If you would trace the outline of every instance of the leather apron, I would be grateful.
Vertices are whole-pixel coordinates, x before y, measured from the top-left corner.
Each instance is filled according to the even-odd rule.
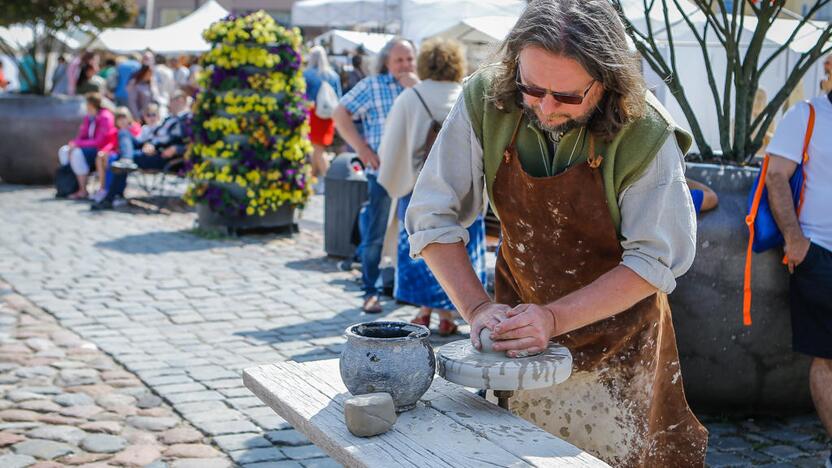
[[[707,444],[707,432],[691,411],[685,399],[673,324],[666,294],[658,292],[615,316],[558,337],[557,341],[572,351],[574,364],[572,376],[563,384],[539,390],[516,391],[510,402],[514,413],[614,466],[679,467],[703,466]],[[592,153],[592,136],[588,161],[575,164],[560,174],[549,177],[532,177],[522,167],[514,145],[522,116],[497,171],[493,187],[494,203],[501,216],[502,241],[497,258],[495,285],[496,302],[512,306],[522,303],[547,304],[587,285],[620,264],[623,252],[608,208],[599,167],[602,161]]]

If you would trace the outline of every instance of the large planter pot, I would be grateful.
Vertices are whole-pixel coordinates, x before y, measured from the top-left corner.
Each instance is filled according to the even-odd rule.
[[[687,177],[707,183],[719,195],[719,207],[715,210],[701,215],[698,222],[697,253],[693,266],[686,275],[679,279],[677,288],[670,297],[687,397],[692,405],[700,409],[768,413],[811,408],[811,401],[808,388],[808,358],[791,351],[791,332],[788,299],[788,274],[781,262],[782,254],[780,250],[753,255],[753,278],[752,327],[743,327],[742,319],[743,276],[748,235],[745,223],[747,196],[758,169],[727,167],[705,164],[688,164]]]
[[[2,94],[0,98],[0,163],[0,177],[4,182],[18,184],[51,184],[58,164],[57,153],[59,148],[75,136],[85,114],[85,101],[83,97],[70,96],[42,96]]]
[[[264,230],[287,229],[291,232],[295,230],[294,215],[295,205],[283,205],[275,211],[262,216],[255,215],[251,216],[228,216],[212,211],[205,202],[197,205],[198,224],[200,228],[214,230],[223,230],[230,233],[240,233],[246,231]]]

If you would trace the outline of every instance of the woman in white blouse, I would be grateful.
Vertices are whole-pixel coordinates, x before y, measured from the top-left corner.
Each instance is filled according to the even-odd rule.
[[[432,313],[435,309],[440,315],[439,334],[445,337],[458,331],[453,316],[453,305],[423,260],[410,258],[410,246],[404,224],[404,216],[419,173],[428,155],[432,139],[459,96],[466,66],[464,49],[457,41],[433,39],[422,44],[417,63],[417,70],[421,83],[400,93],[387,117],[382,140],[378,153],[381,161],[378,180],[396,202],[391,205],[391,224],[385,244],[396,242],[396,277],[394,295],[398,300],[420,306],[420,310],[413,323],[429,326]],[[486,281],[485,256],[485,236],[483,220],[480,216],[468,229],[470,240],[466,248],[475,270],[484,285]]]

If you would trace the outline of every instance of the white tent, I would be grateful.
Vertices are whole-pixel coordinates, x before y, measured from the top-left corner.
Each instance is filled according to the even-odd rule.
[[[716,110],[708,82],[704,56],[701,48],[683,15],[694,25],[701,35],[707,20],[694,4],[681,0],[683,14],[669,2],[670,24],[669,35],[661,9],[661,2],[657,2],[649,16],[654,38],[666,61],[670,63],[669,39],[672,34],[677,65],[678,76],[689,102],[697,116],[706,140],[715,149],[721,148]],[[760,79],[760,88],[765,94],[767,102],[779,91],[800,55],[813,46],[826,23],[812,22],[798,32],[797,39],[789,49],[773,60]],[[681,108],[669,89],[644,60],[643,67],[646,80],[657,96],[680,125],[690,128]],[[762,46],[760,64],[773,55],[785,42],[799,22],[789,19],[776,19]],[[717,85],[717,89],[722,92],[726,70],[725,49],[711,31],[708,36],[707,50]],[[823,74],[821,61],[817,61],[807,73],[795,95],[809,97],[817,95],[818,84]],[[624,13],[639,31],[647,33],[647,23],[641,1],[631,2],[625,4]],[[745,17],[744,30],[740,44],[741,54],[744,54],[756,25],[756,17]]]
[[[527,3],[523,0],[402,0],[402,36],[419,43],[425,38],[433,36],[454,27],[465,20],[478,17],[497,16],[519,16]],[[501,28],[494,25],[494,20],[484,20],[481,25],[492,33]]]
[[[210,49],[210,45],[202,38],[202,33],[213,23],[227,16],[230,13],[215,0],[209,0],[189,15],[169,25],[153,29],[115,28],[103,31],[93,43],[92,48],[101,48],[120,53],[124,53],[149,49],[159,54],[201,53]]]
[[[374,55],[378,53],[388,41],[394,37],[392,34],[369,33],[353,31],[337,30],[331,30],[313,39],[313,43],[328,47],[333,54],[340,55],[344,55],[354,51],[358,46],[362,46],[370,55]]]
[[[294,3],[292,7],[292,24],[296,26],[343,28],[364,24],[373,23],[379,25],[387,25],[392,22],[396,22],[401,18],[400,0],[302,0]]]
[[[464,19],[447,29],[436,33],[431,37],[442,37],[448,39],[454,39],[465,45],[468,64],[472,70],[488,59],[507,35],[518,19],[518,16],[508,15],[497,15],[468,18]]]

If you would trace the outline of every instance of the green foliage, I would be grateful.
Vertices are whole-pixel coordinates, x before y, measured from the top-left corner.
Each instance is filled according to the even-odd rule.
[[[27,24],[35,23],[43,25],[47,30],[58,31],[73,27],[79,24],[89,24],[98,28],[113,27],[125,24],[134,16],[136,9],[135,0],[0,0],[0,25]]]

